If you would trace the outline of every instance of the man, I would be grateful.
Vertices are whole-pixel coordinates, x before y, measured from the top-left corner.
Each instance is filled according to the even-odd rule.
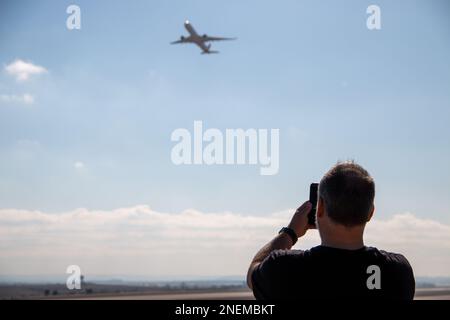
[[[372,178],[366,170],[354,162],[337,163],[326,173],[320,182],[316,215],[316,226],[320,235],[322,244],[305,251],[290,249],[308,230],[315,227],[308,224],[308,215],[313,205],[306,201],[295,213],[287,228],[283,228],[277,236],[257,253],[248,270],[247,282],[257,299],[299,299],[303,298],[316,299],[346,299],[350,298],[365,299],[398,299],[409,300],[414,298],[415,282],[412,269],[406,258],[399,254],[386,252],[373,247],[364,246],[363,236],[365,225],[372,218],[374,211],[375,184]]]

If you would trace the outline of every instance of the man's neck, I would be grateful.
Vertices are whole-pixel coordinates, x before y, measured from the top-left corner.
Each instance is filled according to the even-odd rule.
[[[360,249],[364,247],[364,243],[361,239],[361,241],[348,242],[336,241],[330,241],[322,240],[322,241],[321,245],[324,246],[334,248],[350,250],[355,250]]]
[[[322,246],[325,246],[335,248],[351,250],[356,250],[364,247],[363,234],[364,228],[347,228],[343,226],[333,226],[332,231],[330,232],[325,232],[321,233]]]

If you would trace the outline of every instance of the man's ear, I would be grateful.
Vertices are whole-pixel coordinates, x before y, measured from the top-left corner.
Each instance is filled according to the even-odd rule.
[[[318,204],[317,202],[316,215],[318,217],[323,217],[324,215],[324,206],[323,199],[319,197]]]
[[[368,217],[367,222],[369,222],[373,216],[375,210],[375,206],[373,204],[372,207]]]

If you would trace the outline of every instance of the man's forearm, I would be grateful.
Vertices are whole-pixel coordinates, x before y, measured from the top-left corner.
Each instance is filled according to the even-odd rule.
[[[252,274],[254,270],[272,251],[280,249],[290,249],[294,243],[292,239],[289,235],[283,232],[278,235],[261,249],[258,252],[251,263],[247,275],[247,283],[250,288],[253,288],[252,279]],[[309,228],[308,223],[308,213],[311,211],[312,205],[308,200],[297,209],[288,226],[288,228],[292,229],[299,238],[303,236]]]
[[[252,264],[262,262],[272,251],[280,249],[289,249],[292,247],[293,243],[291,238],[285,233],[281,233],[268,243],[262,248],[261,248],[255,256],[252,262]]]
[[[281,233],[259,250],[253,259],[250,265],[247,276],[247,283],[250,288],[252,288],[251,278],[251,274],[258,264],[262,262],[272,251],[282,249],[289,249],[292,247],[293,243],[292,239],[285,233]]]

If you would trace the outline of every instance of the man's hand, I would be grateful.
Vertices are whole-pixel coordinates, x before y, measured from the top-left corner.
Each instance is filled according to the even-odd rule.
[[[299,238],[303,236],[306,232],[309,229],[314,227],[308,224],[308,214],[311,210],[312,208],[312,204],[308,201],[307,201],[301,205],[296,211],[289,224],[288,227],[294,230]]]

